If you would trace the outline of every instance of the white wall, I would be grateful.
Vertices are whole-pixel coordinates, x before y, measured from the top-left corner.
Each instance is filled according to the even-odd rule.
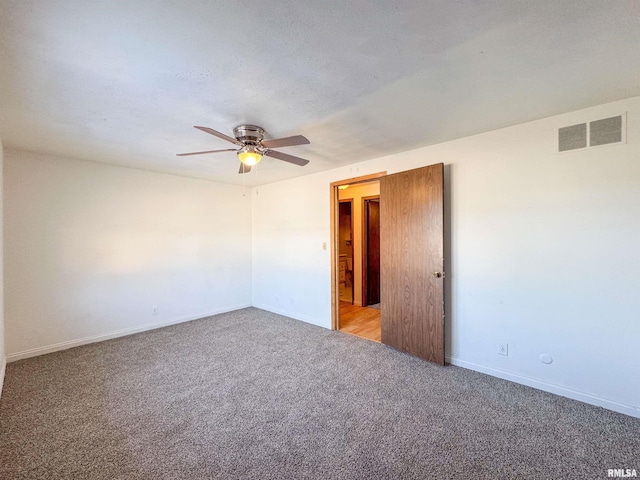
[[[321,245],[330,243],[329,182],[386,170],[390,173],[441,162],[445,162],[446,210],[450,220],[445,230],[449,245],[447,264],[447,359],[456,364],[640,417],[640,384],[637,380],[637,349],[640,344],[640,253],[640,97],[634,98],[378,159],[356,165],[260,187],[253,206],[253,301],[256,306],[330,328],[330,254]],[[557,127],[617,115],[628,110],[628,143],[557,154]],[[499,343],[509,343],[509,356],[497,355]],[[555,360],[548,366],[538,360],[544,352]]]
[[[5,292],[6,344],[8,359],[13,360],[71,346],[248,306],[251,302],[251,194],[240,187],[19,151],[5,150]],[[152,306],[158,306],[158,315],[152,315]]]
[[[3,146],[0,139],[0,395],[1,397],[6,367],[5,342],[5,328],[4,305],[4,262],[3,233],[4,229],[3,186]]]
[[[319,188],[312,179],[323,178],[315,175],[307,177],[302,177],[253,189],[253,227],[259,230],[253,234],[253,269],[257,264],[258,270],[254,272],[252,286],[254,306],[329,328],[330,324],[330,253],[328,229],[329,225],[329,187]]]

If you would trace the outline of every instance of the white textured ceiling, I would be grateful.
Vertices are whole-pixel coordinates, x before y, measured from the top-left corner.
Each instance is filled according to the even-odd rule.
[[[316,1],[306,0],[251,1],[198,1],[140,0],[132,1],[0,0],[0,139],[8,147],[233,183],[242,184],[234,152],[178,158],[175,153],[234,147],[191,127],[202,124],[231,135],[233,126],[247,122],[265,127],[270,138],[300,134],[310,138],[311,145],[282,148],[287,153],[307,158],[312,162],[303,168],[267,157],[245,180],[249,184],[268,183],[628,97],[640,95],[640,0],[571,1],[567,0]]]

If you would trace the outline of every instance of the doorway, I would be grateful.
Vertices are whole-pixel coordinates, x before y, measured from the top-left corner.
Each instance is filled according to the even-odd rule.
[[[363,234],[362,249],[362,305],[380,309],[380,218],[379,214],[380,210],[380,196],[362,197],[362,220],[363,224],[362,229]]]
[[[340,302],[354,303],[353,251],[353,199],[341,199],[339,202],[339,231],[338,235],[339,241],[339,294]]]
[[[379,197],[380,183],[378,177],[352,179],[336,188],[337,203],[335,231],[337,244],[331,246],[337,260],[336,273],[338,281],[336,291],[337,297],[335,329],[374,341],[381,342],[379,271]]]
[[[333,182],[331,186],[332,329],[344,331],[350,322],[346,320],[348,313],[343,309],[338,294],[338,260],[339,256],[337,230],[339,191],[349,189],[351,184],[363,184],[377,178],[379,186],[377,203],[372,197],[368,203],[363,198],[362,203],[369,223],[378,216],[379,220],[379,261],[380,309],[381,343],[444,366],[444,165],[441,163],[389,175],[385,173]],[[369,302],[375,300],[361,289],[354,283],[354,302],[348,307],[374,310]],[[366,283],[375,283],[376,279],[373,274],[365,278]],[[365,235],[361,230],[361,235],[353,235],[354,239]],[[366,277],[362,268],[361,277]],[[356,282],[359,276],[354,272]],[[359,249],[354,245],[354,253]]]

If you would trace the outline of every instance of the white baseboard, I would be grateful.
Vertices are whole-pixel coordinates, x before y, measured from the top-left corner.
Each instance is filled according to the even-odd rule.
[[[317,326],[330,329],[330,328],[314,319],[307,317],[299,315],[295,313],[265,305],[255,303],[252,305],[256,308],[287,317]]]
[[[55,352],[79,346],[111,339],[182,323],[249,307],[252,305],[250,303],[222,308],[217,310],[194,315],[189,315],[158,323],[151,323],[135,327],[127,328],[105,333],[58,343],[51,345],[25,350],[7,355],[6,362],[8,363],[19,360]]]
[[[566,387],[534,379],[524,376],[499,369],[470,362],[446,355],[446,361],[453,365],[476,371],[541,390],[590,404],[628,415],[633,417],[640,418],[640,407],[622,403],[595,395],[577,391]]]
[[[1,360],[0,367],[0,398],[1,398],[3,387],[6,369],[6,366],[7,360],[4,356]]]

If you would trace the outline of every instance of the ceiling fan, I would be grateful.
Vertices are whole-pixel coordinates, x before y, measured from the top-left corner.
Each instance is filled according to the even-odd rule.
[[[252,166],[260,162],[261,158],[265,155],[281,160],[301,166],[308,164],[309,160],[304,159],[274,150],[272,148],[309,144],[310,142],[306,137],[299,135],[276,139],[264,140],[265,130],[259,126],[251,125],[238,125],[233,131],[235,138],[229,136],[207,127],[199,126],[195,126],[195,128],[235,144],[241,148],[184,153],[177,154],[177,156],[184,156],[231,151],[236,151],[240,162],[239,174],[250,172]]]

